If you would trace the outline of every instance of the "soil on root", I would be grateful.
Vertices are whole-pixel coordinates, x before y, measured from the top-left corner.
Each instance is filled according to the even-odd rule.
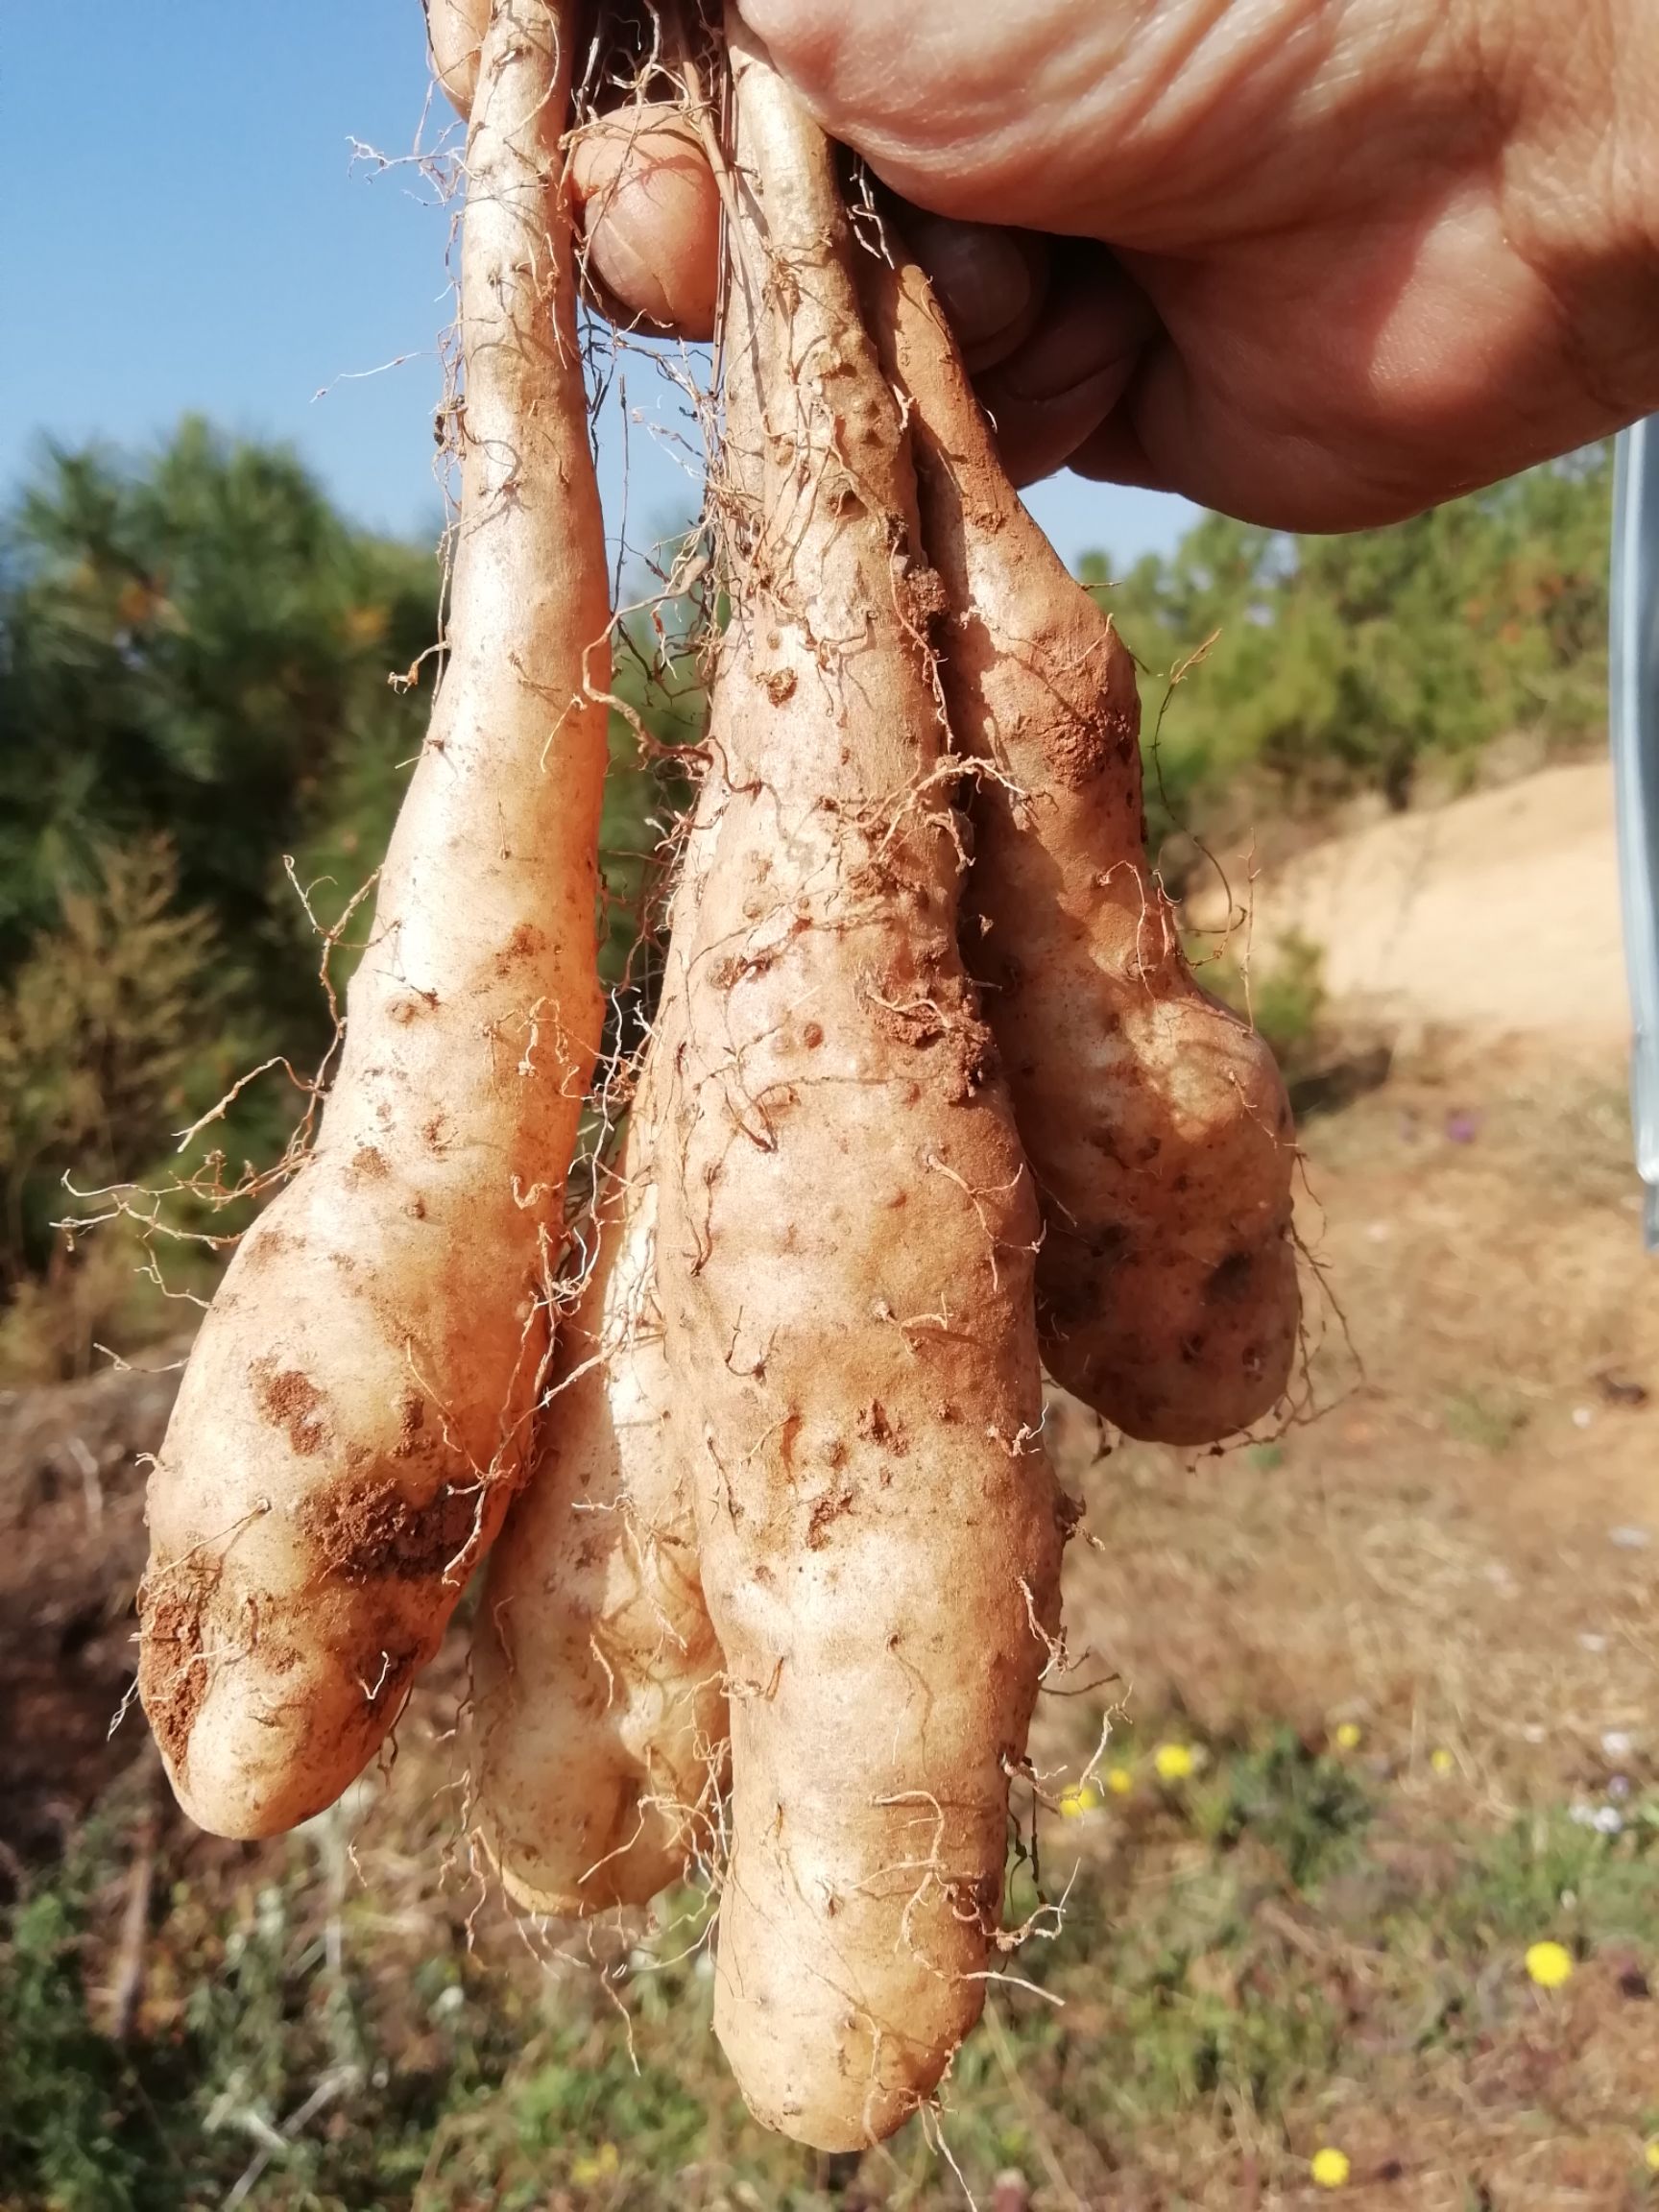
[[[205,1623],[217,1578],[212,1571],[182,1561],[161,1568],[158,1585],[142,1584],[136,1601],[141,1629],[139,1680],[145,1714],[164,1757],[175,1771],[184,1772],[191,1735],[209,1683]]]
[[[376,1484],[309,1503],[301,1516],[301,1526],[317,1544],[331,1572],[356,1585],[380,1577],[418,1581],[440,1576],[454,1563],[465,1559],[477,1532],[482,1500],[479,1482],[460,1486],[445,1484],[424,1503],[415,1503],[394,1484]]]

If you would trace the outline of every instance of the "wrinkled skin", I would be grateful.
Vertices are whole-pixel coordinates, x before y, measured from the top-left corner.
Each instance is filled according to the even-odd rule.
[[[1345,529],[1395,518],[1588,442],[1659,405],[1659,12],[1646,0],[1595,0],[1567,11],[1543,0],[745,0],[744,11],[804,105],[931,221],[905,216],[904,230],[956,324],[1017,482],[1059,468],[1168,489],[1252,521],[1296,529]]]
[[[713,336],[718,273],[719,203],[709,163],[698,134],[685,116],[669,107],[642,103],[607,116],[573,134],[569,180],[585,249],[583,271],[590,295],[609,314],[644,329],[702,342]]]

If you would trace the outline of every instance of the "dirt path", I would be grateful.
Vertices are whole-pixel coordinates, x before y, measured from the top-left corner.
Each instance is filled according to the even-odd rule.
[[[1270,960],[1273,941],[1294,931],[1324,948],[1326,987],[1337,998],[1363,998],[1396,1020],[1494,1033],[1548,1033],[1574,1046],[1619,1044],[1627,1033],[1628,1016],[1620,935],[1610,768],[1601,760],[1557,767],[1432,810],[1394,817],[1317,847],[1278,874],[1258,878],[1254,895],[1256,961]],[[1218,921],[1211,899],[1201,919]]]

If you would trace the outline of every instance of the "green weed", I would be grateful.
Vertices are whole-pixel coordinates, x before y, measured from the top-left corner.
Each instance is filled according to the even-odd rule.
[[[423,1895],[425,1934],[412,1946],[387,1934],[384,1900],[331,1885],[326,1850],[301,1837],[262,1857],[256,1884],[176,1884],[151,1933],[154,2013],[125,2047],[104,2034],[88,1998],[87,1948],[121,1862],[119,1830],[107,1823],[12,1911],[0,1947],[0,2207],[15,2212],[203,2212],[234,2197],[265,2212],[820,2212],[848,2201],[939,2212],[961,2195],[928,2130],[917,2123],[857,2178],[748,2124],[712,2039],[708,1953],[680,1925],[613,1983],[573,1959],[544,1973],[485,1968],[459,1926]],[[1009,2164],[1111,2200],[1114,2175],[1176,2161],[1201,2125],[1213,2157],[1242,2140],[1290,2149],[1338,2082],[1362,2089],[1371,2066],[1457,2067],[1530,2008],[1525,1948],[1549,1936],[1581,1958],[1613,1946],[1647,1956],[1659,1946],[1659,1827],[1633,1802],[1623,1834],[1602,1836],[1556,1809],[1493,1831],[1451,1826],[1347,1760],[1310,1749],[1286,1730],[1211,1749],[1185,1783],[1154,1785],[1145,1729],[1114,1744],[1135,1787],[1046,1835],[1045,1893],[1066,1911],[1004,1963],[984,2025],[957,2057],[941,2122],[951,2156],[977,2192]],[[1010,1874],[1013,1912],[1031,1917],[1040,1903],[1026,1858]]]
[[[1521,1433],[1528,1418],[1527,1408],[1506,1395],[1471,1390],[1454,1395],[1447,1403],[1445,1414],[1446,1432],[1455,1441],[1473,1445],[1497,1455],[1507,1450]]]

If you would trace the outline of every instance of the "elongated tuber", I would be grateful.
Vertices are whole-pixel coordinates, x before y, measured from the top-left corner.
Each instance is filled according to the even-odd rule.
[[[1136,1436],[1188,1445],[1211,1442],[1264,1414],[1284,1391],[1298,1339],[1299,1297],[1290,1222],[1295,1140],[1285,1089],[1267,1044],[1195,981],[1184,956],[1175,913],[1145,859],[1137,685],[1131,657],[1094,597],[1070,575],[1007,479],[948,327],[919,267],[889,268],[864,255],[864,281],[891,369],[910,410],[926,546],[950,600],[940,671],[955,743],[981,764],[964,940],[1000,1051],[1046,1223],[1036,1279],[1044,1358],[1057,1381]]]
[[[758,496],[733,494],[733,608],[716,679],[709,750],[729,792],[697,928],[669,947],[685,976],[688,1023],[661,1142],[659,1276],[670,1366],[696,1441],[705,1592],[729,1665],[733,1788],[717,1953],[715,2026],[752,2109],[774,2127],[828,2150],[885,2137],[930,2094],[980,2008],[1001,1910],[1009,1793],[1056,1619],[1064,1506],[1037,1436],[1042,1406],[1031,1301],[1037,1213],[994,1055],[956,946],[958,845],[938,773],[944,738],[925,635],[937,583],[918,558],[914,493],[899,416],[859,315],[830,148],[791,104],[761,51],[734,31],[738,263],[727,392],[728,437]]]
[[[312,1156],[244,1238],[201,1332],[149,1489],[151,1558],[141,1598],[140,1692],[181,1803],[202,1825],[234,1837],[279,1831],[328,1805],[373,1755],[500,1520],[519,1473],[547,1343],[541,1283],[602,1019],[595,957],[596,841],[606,748],[608,626],[603,539],[575,332],[571,242],[559,180],[570,42],[568,11],[539,0],[495,0],[469,139],[469,202],[462,258],[465,445],[447,667],[382,873],[371,941],[350,986],[346,1043]]]
[[[473,1728],[479,1823],[486,1848],[513,1899],[531,1910],[576,1916],[646,1901],[711,1852],[712,1800],[722,1767],[726,1733],[724,1665],[702,1597],[689,1455],[675,1419],[656,1285],[656,1162],[665,1086],[685,1038],[683,994],[671,988],[661,1004],[632,1109],[619,1168],[595,1209],[596,1262],[571,1319],[562,1330],[545,1450],[495,1545],[473,1637]],[[696,893],[717,823],[707,802],[694,824],[671,924],[679,931],[694,926]]]

